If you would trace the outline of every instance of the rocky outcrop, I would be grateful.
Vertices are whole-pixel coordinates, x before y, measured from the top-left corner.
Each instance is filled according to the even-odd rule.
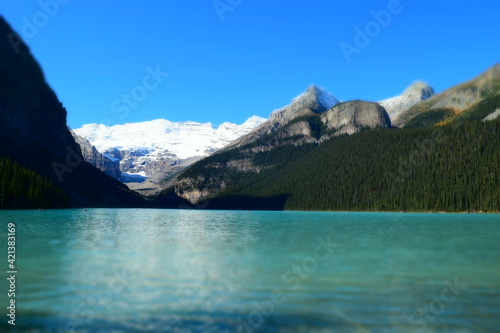
[[[492,121],[500,117],[500,108],[497,108],[496,110],[484,118],[483,121]]]
[[[224,172],[223,169],[212,166],[213,168],[211,175],[201,176],[194,178],[186,178],[176,181],[173,186],[175,194],[192,203],[200,203],[204,198],[209,197],[218,193],[226,187],[226,183],[223,176]]]
[[[327,112],[321,115],[321,120],[329,130],[333,130],[335,135],[352,134],[366,128],[373,129],[378,127],[383,128],[391,128],[391,121],[385,109],[377,103],[361,101],[351,101],[337,105]]]
[[[279,133],[276,135],[280,138],[284,138],[298,136],[302,136],[307,137],[311,136],[311,129],[310,124],[306,121],[298,121],[287,126]]]
[[[121,173],[118,160],[109,158],[98,152],[96,148],[91,145],[89,141],[71,131],[71,135],[72,134],[76,142],[80,147],[84,160],[97,168],[102,171],[109,176],[116,179],[120,181],[121,179]]]

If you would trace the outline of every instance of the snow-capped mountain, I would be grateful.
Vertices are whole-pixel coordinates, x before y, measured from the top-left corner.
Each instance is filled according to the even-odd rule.
[[[426,83],[421,81],[417,81],[408,87],[401,95],[378,102],[382,106],[385,108],[390,118],[392,123],[395,123],[400,114],[407,110],[414,105],[419,102],[429,98],[435,94],[434,90],[431,86]]]
[[[74,130],[76,134],[86,139],[101,153],[110,158],[120,162],[120,169],[130,182],[130,175],[136,176],[132,180],[139,181],[149,180],[156,182],[169,175],[176,172],[202,157],[207,156],[215,151],[224,147],[238,138],[248,133],[267,120],[254,115],[241,125],[226,122],[218,126],[214,126],[210,123],[184,122],[173,122],[163,119],[137,123],[131,123],[109,127],[101,124],[88,124]]]

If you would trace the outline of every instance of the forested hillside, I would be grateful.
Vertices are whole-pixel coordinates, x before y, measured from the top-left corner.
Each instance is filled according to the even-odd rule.
[[[47,179],[39,175],[35,172],[21,166],[16,163],[11,161],[7,158],[0,158],[0,208],[51,208],[64,207],[68,205],[68,199],[63,190]]]
[[[219,153],[197,163],[181,175],[178,179],[204,179],[203,184],[222,184],[220,192],[207,198],[208,208],[312,210],[359,211],[442,211],[455,212],[476,211],[491,212],[500,210],[500,120],[488,122],[466,122],[425,128],[364,131],[353,135],[333,138],[318,145],[305,143],[300,145],[286,144],[271,150],[252,153],[252,146],[264,145],[263,139],[240,149]],[[246,159],[253,166],[252,170],[242,171],[230,166],[235,159],[240,160]],[[270,145],[276,145],[276,136],[267,138]]]

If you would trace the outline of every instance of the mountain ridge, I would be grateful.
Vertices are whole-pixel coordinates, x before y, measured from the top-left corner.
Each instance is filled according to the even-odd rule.
[[[465,82],[453,86],[427,99],[416,104],[401,114],[395,121],[395,126],[416,126],[415,122],[418,122],[418,117],[424,117],[431,118],[432,125],[441,122],[448,122],[458,120],[465,114],[468,109],[472,109],[478,104],[487,99],[496,99],[500,94],[500,63],[497,63],[479,75]],[[490,113],[494,113],[495,109],[492,109]],[[427,122],[424,124],[431,124]]]

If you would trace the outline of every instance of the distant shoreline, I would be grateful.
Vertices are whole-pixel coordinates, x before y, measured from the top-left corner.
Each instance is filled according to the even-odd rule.
[[[223,211],[236,212],[286,212],[309,213],[364,213],[368,214],[370,213],[393,214],[467,214],[474,215],[472,214],[495,215],[500,214],[500,211],[491,212],[475,211],[469,212],[437,211],[340,211],[318,210],[311,211],[305,210],[272,210],[238,209],[182,209],[168,208],[146,207],[69,207],[67,208],[45,208],[39,212],[59,210],[79,210],[102,209],[144,210],[171,210],[175,211],[179,210],[198,211],[223,212]],[[18,208],[3,208],[5,209],[0,209],[0,211],[39,211],[39,209],[29,208],[20,209]]]

